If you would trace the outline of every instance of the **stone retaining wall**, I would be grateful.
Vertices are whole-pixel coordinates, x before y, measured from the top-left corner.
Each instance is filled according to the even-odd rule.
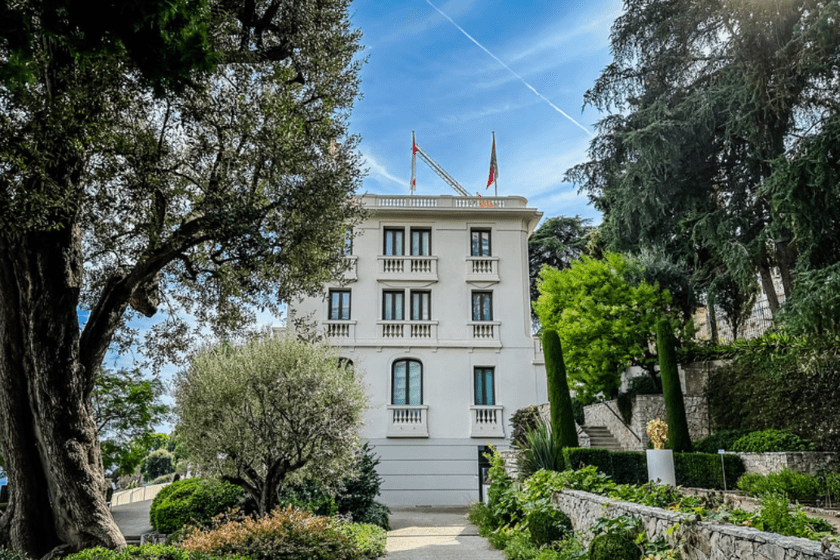
[[[662,535],[672,543],[677,536],[684,545],[682,552],[684,560],[840,560],[840,549],[833,545],[824,553],[820,542],[768,533],[745,527],[708,521],[687,521],[687,516],[664,510],[611,499],[580,491],[565,490],[554,494],[553,501],[556,506],[570,517],[574,529],[580,539],[588,545],[592,538],[590,530],[600,517],[613,517],[621,515],[631,515],[641,519],[648,537],[652,539]],[[666,530],[678,523],[680,528],[669,536]]]
[[[152,500],[162,488],[168,485],[169,483],[160,484],[141,487],[113,493],[111,501],[111,506],[117,506],[142,501]]]
[[[735,453],[741,457],[748,473],[756,473],[765,475],[774,472],[779,472],[785,468],[798,472],[814,475],[829,466],[836,470],[840,465],[840,453],[832,452],[784,452],[750,453],[739,452]]]

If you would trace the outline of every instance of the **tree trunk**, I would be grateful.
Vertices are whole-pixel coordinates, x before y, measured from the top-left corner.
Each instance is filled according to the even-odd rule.
[[[762,288],[767,298],[772,317],[775,318],[780,306],[778,298],[770,269],[767,265],[762,263],[759,267],[759,272]]]
[[[0,543],[34,557],[40,557],[52,551],[73,551],[97,545],[113,548],[124,546],[125,541],[113,520],[105,500],[105,481],[96,429],[90,410],[90,397],[96,373],[81,366],[77,309],[83,267],[80,229],[71,223],[55,231],[27,233],[0,233],[0,438],[5,456],[10,489],[9,508],[0,520]]]
[[[798,252],[794,243],[788,240],[784,241],[775,241],[775,255],[782,281],[783,289],[786,298],[790,298],[792,293],[794,280],[793,275],[793,269],[796,263],[798,256]]]

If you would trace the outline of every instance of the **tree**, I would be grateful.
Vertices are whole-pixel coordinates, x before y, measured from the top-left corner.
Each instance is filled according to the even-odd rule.
[[[830,32],[840,15],[839,5],[821,0],[793,0],[785,3],[723,2],[693,2],[689,0],[650,0],[625,3],[625,13],[613,23],[612,42],[613,61],[585,96],[586,102],[602,109],[618,111],[599,122],[599,134],[589,147],[590,161],[570,169],[566,176],[585,189],[604,215],[604,235],[613,250],[633,250],[657,246],[695,266],[695,293],[702,294],[717,276],[724,274],[738,283],[742,292],[750,292],[758,274],[774,315],[779,308],[770,269],[778,266],[787,298],[792,296],[795,266],[801,254],[809,252],[812,240],[797,233],[799,219],[811,226],[821,220],[802,216],[795,202],[806,202],[813,214],[820,206],[815,201],[831,197],[833,186],[820,180],[818,195],[785,196],[773,190],[774,176],[808,152],[796,149],[828,130],[836,108],[840,35]]]
[[[561,342],[556,331],[549,329],[543,332],[542,338],[547,377],[551,417],[552,438],[557,449],[568,447],[578,447],[578,441],[577,432],[563,357]]]
[[[352,368],[346,368],[328,347],[287,338],[254,341],[239,347],[226,344],[196,357],[177,381],[176,398],[180,423],[177,430],[199,470],[240,486],[256,501],[260,513],[269,513],[277,503],[277,491],[284,483],[313,478],[325,485],[338,483],[355,463],[355,451],[359,445],[359,434],[366,398],[359,378]]]
[[[663,393],[669,430],[669,448],[677,452],[692,452],[692,445],[689,432],[677,363],[675,342],[672,330],[672,326],[668,320],[664,319],[657,322],[657,350],[659,359]]]
[[[539,284],[540,296],[535,308],[543,328],[556,330],[563,347],[568,376],[576,393],[584,398],[593,397],[599,393],[613,398],[619,390],[621,372],[629,365],[642,366],[656,382],[656,356],[650,349],[655,333],[656,320],[664,316],[676,317],[670,307],[671,299],[668,292],[642,280],[636,286],[627,281],[632,268],[628,260],[616,253],[607,253],[602,261],[583,256],[567,270],[561,271],[547,267],[541,271]]]
[[[345,230],[361,213],[351,197],[361,178],[354,138],[347,136],[347,119],[358,90],[359,61],[354,61],[360,34],[349,27],[346,0],[244,2],[220,0],[209,9],[190,2],[129,3],[126,19],[106,18],[132,37],[142,21],[160,34],[161,49],[125,46],[131,39],[105,28],[97,35],[79,23],[100,5],[74,1],[59,5],[25,2],[1,8],[24,22],[25,37],[12,36],[17,24],[1,16],[0,58],[7,72],[0,88],[0,315],[0,439],[10,475],[10,503],[0,520],[0,543],[38,558],[59,546],[72,551],[93,545],[116,547],[124,543],[103,499],[104,479],[97,435],[89,404],[102,360],[112,343],[118,350],[142,341],[154,364],[178,358],[192,332],[182,316],[189,313],[216,333],[232,332],[253,320],[253,307],[276,310],[279,302],[301,292],[314,293],[342,267],[341,249]],[[190,61],[202,46],[202,28],[216,70],[199,63],[157,76],[144,73],[164,60]],[[144,342],[122,327],[134,313],[154,316],[160,308],[169,318],[153,328]],[[77,322],[78,308],[91,311],[82,330]],[[33,54],[25,66],[10,63],[26,59],[27,48]],[[98,16],[121,9],[106,6]],[[159,57],[140,63],[134,57]]]
[[[159,401],[164,391],[163,385],[158,378],[145,379],[139,369],[114,371],[102,370],[97,378],[91,399],[92,411],[101,447],[103,466],[106,473],[116,468],[117,474],[130,474],[155,445],[155,436],[162,435],[154,433],[155,426],[167,418],[170,408]]]
[[[586,248],[589,236],[593,229],[589,224],[592,220],[584,219],[579,216],[571,217],[560,216],[548,218],[534,233],[529,240],[528,244],[529,256],[529,270],[531,297],[531,303],[536,302],[539,296],[537,285],[539,273],[544,265],[560,270],[568,268],[572,262],[587,252]]]

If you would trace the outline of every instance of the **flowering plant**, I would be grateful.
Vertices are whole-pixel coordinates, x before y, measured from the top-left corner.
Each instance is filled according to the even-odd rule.
[[[646,425],[646,431],[653,443],[655,449],[665,449],[665,444],[668,440],[668,427],[667,423],[659,418],[649,421]]]

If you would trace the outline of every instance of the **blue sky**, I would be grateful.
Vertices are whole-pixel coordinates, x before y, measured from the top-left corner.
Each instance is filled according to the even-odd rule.
[[[411,131],[416,130],[418,144],[471,193],[492,194],[493,188],[485,191],[491,148],[491,132],[495,130],[499,170],[499,195],[523,195],[547,217],[581,215],[600,223],[600,217],[573,185],[561,181],[566,168],[586,160],[586,149],[600,114],[589,106],[582,113],[583,95],[609,61],[609,32],[612,21],[621,13],[621,3],[614,0],[551,2],[524,2],[489,0],[409,0],[405,1],[355,0],[351,6],[352,23],[362,30],[367,62],[362,72],[363,99],[356,103],[351,119],[351,131],[362,136],[361,148],[369,172],[362,191],[379,194],[408,194],[411,158]],[[417,166],[417,194],[455,194],[450,188],[419,160]],[[434,9],[444,12],[454,24]]]

